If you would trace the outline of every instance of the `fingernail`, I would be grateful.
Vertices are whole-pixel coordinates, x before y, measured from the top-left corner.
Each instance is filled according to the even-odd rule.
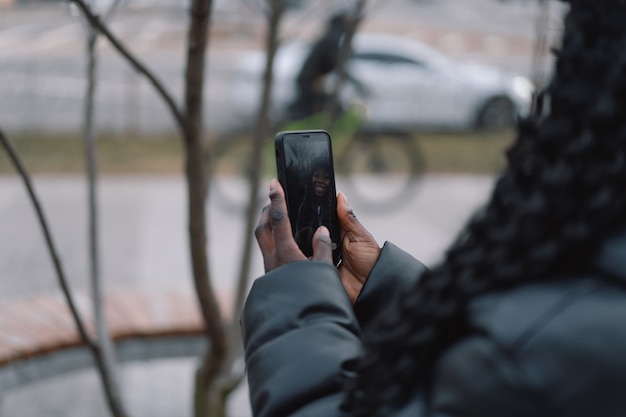
[[[270,191],[275,191],[277,187],[277,179],[273,178],[270,182]]]
[[[320,226],[320,235],[325,237],[329,237],[330,235],[328,228],[324,226]]]

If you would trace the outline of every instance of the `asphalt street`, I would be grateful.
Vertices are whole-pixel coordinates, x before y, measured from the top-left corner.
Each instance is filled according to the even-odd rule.
[[[192,284],[186,237],[186,204],[183,178],[171,176],[107,176],[102,179],[99,189],[102,277],[104,290],[139,289],[149,291],[172,289],[192,291]],[[352,202],[356,214],[381,244],[391,241],[426,263],[435,263],[473,210],[484,201],[492,186],[492,178],[480,176],[453,176],[437,175],[424,178],[412,199],[402,206],[392,203],[384,214],[374,214]],[[44,245],[42,235],[21,182],[15,176],[0,176],[0,268],[0,302],[13,298],[58,291],[51,261]],[[35,176],[36,189],[48,218],[64,269],[75,291],[88,292],[86,197],[85,179],[73,176]],[[105,417],[107,413],[97,377],[92,370],[84,370],[3,393],[0,403],[0,414],[4,417],[49,416]],[[192,373],[195,359],[126,364],[122,367],[121,376],[124,394],[133,416],[160,417],[190,415]],[[243,229],[242,218],[220,209],[209,199],[208,249],[214,285],[219,295],[230,296],[238,272]],[[246,387],[242,385],[231,400],[232,417],[249,417]],[[256,277],[263,273],[259,253],[255,250],[252,275]],[[350,191],[338,177],[338,189],[344,191],[350,200]],[[241,181],[230,180],[227,186],[243,190]],[[371,186],[386,187],[380,180]]]

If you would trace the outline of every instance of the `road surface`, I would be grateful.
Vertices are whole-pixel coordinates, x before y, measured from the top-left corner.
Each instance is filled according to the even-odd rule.
[[[183,178],[175,176],[105,176],[99,186],[102,278],[105,291],[122,289],[163,290],[170,288],[191,292],[192,282],[187,249],[185,188]],[[388,239],[428,264],[435,263],[472,211],[484,201],[492,186],[491,176],[426,176],[414,197],[406,205],[393,207],[384,215],[370,213],[362,207],[352,205],[356,214],[382,245]],[[15,298],[58,291],[51,261],[44,245],[42,235],[21,182],[15,176],[0,176],[0,303]],[[35,176],[35,185],[50,223],[63,265],[73,290],[88,292],[86,193],[85,180],[75,176]],[[0,402],[0,413],[3,417],[56,416],[108,417],[97,377],[93,370],[84,370],[4,393]],[[195,359],[126,364],[121,369],[122,388],[132,416],[166,417],[190,415],[192,373]],[[243,226],[242,219],[219,209],[212,202],[208,208],[209,253],[214,284],[218,292],[225,294],[232,292],[238,269]],[[231,400],[232,417],[249,417],[246,387],[241,386]],[[261,258],[255,249],[252,276],[262,274]],[[338,189],[343,190],[342,179],[338,177]]]

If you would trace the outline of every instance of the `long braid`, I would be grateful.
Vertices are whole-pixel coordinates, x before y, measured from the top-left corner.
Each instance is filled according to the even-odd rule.
[[[438,266],[423,275],[412,290],[405,293],[388,314],[384,314],[375,331],[366,338],[367,352],[358,369],[359,375],[347,394],[345,406],[353,416],[381,415],[386,410],[400,405],[419,387],[427,388],[437,358],[451,345],[476,330],[471,328],[467,313],[468,302],[479,295],[512,287],[527,282],[541,280],[560,272],[576,271],[587,266],[603,239],[626,223],[626,91],[626,6],[624,0],[569,0],[570,6],[562,48],[557,54],[555,75],[547,91],[550,113],[542,118],[530,118],[519,123],[518,138],[507,154],[508,166],[497,182],[489,202],[469,223]]]

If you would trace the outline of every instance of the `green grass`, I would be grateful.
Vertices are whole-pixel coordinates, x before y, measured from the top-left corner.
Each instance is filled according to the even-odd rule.
[[[138,137],[102,136],[97,140],[98,166],[99,171],[105,173],[181,173],[183,169],[182,150],[182,145],[179,139],[171,137]],[[85,148],[82,140],[76,136],[31,134],[21,134],[17,135],[9,135],[28,170],[33,173],[80,173],[85,171]],[[13,168],[4,149],[0,149],[0,173],[14,172]]]
[[[499,172],[505,166],[505,152],[515,138],[513,131],[502,131],[504,132],[482,133],[445,134],[416,134],[418,140],[425,156],[427,171],[437,173],[467,173],[490,174]]]
[[[504,152],[513,139],[513,132],[506,131],[494,133],[416,133],[413,138],[422,151],[426,164],[427,173],[473,173],[488,174],[498,172],[504,165]],[[103,173],[134,173],[157,174],[183,173],[183,147],[180,139],[172,136],[144,137],[114,135],[116,136],[101,135],[97,141],[98,155],[98,170]],[[32,134],[15,134],[9,135],[30,172],[35,173],[83,173],[85,168],[84,146],[81,139],[76,136]],[[0,174],[13,173],[14,169],[3,149],[0,152]],[[246,164],[244,160],[235,160],[236,165]],[[270,156],[273,152],[264,152]]]

